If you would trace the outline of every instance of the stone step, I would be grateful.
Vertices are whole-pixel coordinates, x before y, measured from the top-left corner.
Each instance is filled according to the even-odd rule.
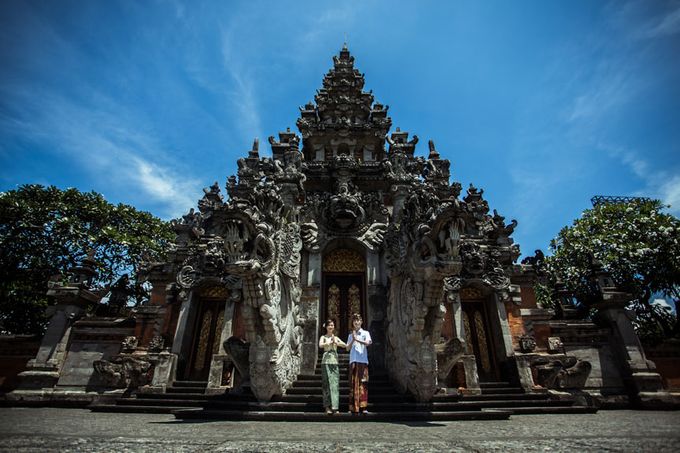
[[[169,414],[179,410],[187,410],[187,407],[176,406],[156,405],[158,406],[144,405],[125,405],[111,404],[109,405],[103,405],[89,406],[89,410],[96,412],[134,413]],[[195,407],[200,408],[200,405]]]
[[[267,403],[247,402],[221,401],[210,401],[201,406],[207,410],[226,410],[259,411],[304,412],[324,412],[324,407],[321,401],[315,402],[271,402]],[[385,402],[381,403],[368,403],[368,411],[377,413],[390,412],[429,412],[460,411],[481,410],[481,405],[461,404],[456,402],[446,403],[425,403],[403,402]],[[340,403],[340,409],[344,412],[348,411],[347,401]],[[170,400],[167,404],[171,404]]]
[[[593,414],[597,412],[597,408],[589,406],[551,406],[547,407],[516,407],[508,408],[506,409],[514,414],[521,415],[559,414]]]
[[[160,406],[187,407],[203,407],[208,401],[195,400],[168,398],[170,397],[162,399],[147,399],[125,398],[118,399],[116,402],[117,405],[126,406]]]
[[[520,387],[495,387],[493,388],[482,388],[481,390],[483,395],[486,394],[524,394],[526,393],[524,389]]]
[[[203,388],[189,387],[167,387],[165,392],[170,394],[177,393],[204,393],[205,391],[205,387]]]
[[[294,382],[292,388],[301,387],[322,387],[322,380],[298,380]],[[386,387],[393,388],[390,382],[386,380],[375,380],[371,379],[368,384],[369,388],[382,387]],[[349,381],[348,380],[344,381],[340,378],[340,386],[344,385],[347,386]]]
[[[136,399],[165,399],[170,398],[174,399],[199,400],[206,400],[212,397],[203,393],[139,393],[136,395]]]
[[[174,387],[187,387],[206,388],[208,383],[207,381],[178,381],[180,380],[176,381],[171,385]]]
[[[575,401],[565,400],[525,400],[517,399],[515,400],[501,400],[479,401],[471,401],[461,400],[458,404],[464,405],[469,404],[476,407],[487,408],[500,408],[531,407],[564,407],[573,405]]]
[[[322,387],[320,386],[308,387],[292,387],[286,390],[286,394],[292,394],[321,395],[322,391]],[[394,389],[390,387],[379,386],[377,387],[373,387],[369,385],[368,389],[369,395],[374,394],[392,394],[396,393]],[[340,385],[339,390],[340,394],[345,393],[349,393],[349,387],[345,385]]]
[[[322,403],[322,397],[321,392],[315,395],[303,394],[300,395],[296,394],[287,394],[279,397],[275,397],[273,401],[305,402],[315,402]],[[374,402],[412,402],[416,401],[409,395],[391,394],[371,394],[369,391],[369,401]],[[340,404],[347,404],[349,399],[348,393],[341,393],[339,397]]]
[[[541,393],[524,393],[522,394],[493,394],[471,395],[465,395],[460,399],[467,401],[512,400],[546,400],[551,398],[549,394]]]
[[[288,412],[266,411],[232,411],[193,409],[172,411],[177,419],[203,419],[266,421],[291,421],[336,422],[388,421],[394,421],[467,420],[505,420],[511,415],[511,411],[496,410],[480,411],[430,412],[383,412],[379,413],[371,412],[361,415],[354,415],[347,413],[340,413],[332,415],[316,412]]]
[[[484,382],[480,382],[479,384],[482,389],[486,388],[503,387],[512,387],[512,386],[509,382],[505,381],[488,381]]]

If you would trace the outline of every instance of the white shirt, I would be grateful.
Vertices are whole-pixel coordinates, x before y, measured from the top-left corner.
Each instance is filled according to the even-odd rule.
[[[368,356],[367,349],[366,345],[359,342],[355,340],[351,345],[350,354],[350,363],[364,363],[368,364]],[[356,339],[369,343],[372,342],[370,334],[367,330],[359,329],[356,336]],[[347,344],[352,340],[352,333],[350,333],[348,337]]]

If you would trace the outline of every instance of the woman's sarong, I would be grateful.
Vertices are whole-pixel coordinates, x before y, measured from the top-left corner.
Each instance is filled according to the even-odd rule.
[[[368,404],[367,383],[368,385],[368,364],[355,362],[350,364],[349,375],[349,408],[351,412],[356,413],[366,409]]]
[[[330,408],[334,411],[339,410],[339,370],[336,351],[328,351],[323,354],[322,361],[322,388],[323,404],[324,408]]]

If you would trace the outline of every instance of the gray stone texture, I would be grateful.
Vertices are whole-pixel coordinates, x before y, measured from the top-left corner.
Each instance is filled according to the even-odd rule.
[[[604,411],[590,415],[515,416],[506,421],[403,423],[351,423],[235,422],[178,422],[170,415],[93,413],[78,409],[49,409],[1,408],[0,413],[0,452],[49,452],[53,451],[76,452],[144,451],[197,452],[201,451],[298,452],[330,451],[335,452],[430,452],[453,451],[501,452],[514,451],[528,452],[545,451],[674,452],[680,450],[680,412],[628,411]]]

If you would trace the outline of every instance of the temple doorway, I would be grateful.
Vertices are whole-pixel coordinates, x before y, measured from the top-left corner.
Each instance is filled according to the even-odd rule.
[[[487,298],[483,295],[482,291],[476,288],[463,288],[461,291],[461,302],[463,327],[468,354],[474,354],[476,361],[479,379],[483,382],[496,381],[499,377],[499,373],[491,327],[489,320],[489,316],[487,304]]]
[[[357,252],[350,249],[335,249],[324,257],[323,266],[323,283],[321,319],[321,325],[329,318],[335,320],[336,326],[336,334],[345,341],[352,327],[351,316],[355,313],[360,313],[365,321],[365,259]]]
[[[218,353],[222,327],[224,322],[225,298],[201,297],[198,302],[197,315],[194,326],[192,344],[190,358],[188,362],[188,367],[185,373],[185,379],[198,381],[207,380],[209,374],[211,362],[213,354]]]

